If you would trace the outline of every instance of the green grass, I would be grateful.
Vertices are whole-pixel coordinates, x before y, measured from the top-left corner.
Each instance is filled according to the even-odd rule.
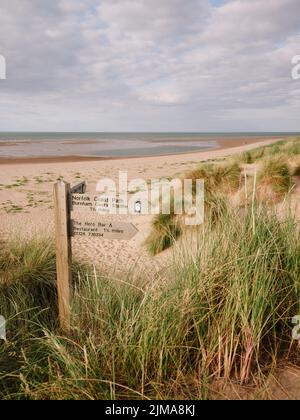
[[[8,214],[14,214],[21,213],[25,210],[24,209],[23,207],[13,203],[11,200],[7,200],[6,202],[2,203],[0,209],[4,211]]]
[[[206,163],[200,165],[199,168],[193,170],[184,175],[184,179],[190,179],[194,181],[200,179],[204,180],[205,184],[205,188],[206,194],[214,194],[218,192],[222,192],[223,193],[231,191],[235,191],[238,189],[240,181],[240,174],[241,172],[239,166],[236,162],[225,163],[220,164]]]
[[[36,239],[34,238],[27,241],[23,239],[13,241],[6,244],[2,242],[0,250],[0,262],[1,312],[5,306],[7,308],[6,315],[10,316],[10,309],[18,308],[21,312],[29,307],[42,307],[46,304],[55,307],[56,296],[54,292],[56,281],[56,259],[52,240],[48,239]],[[86,271],[86,267],[74,262],[74,269],[76,273]],[[14,296],[24,298],[24,301],[20,301],[14,300]],[[28,298],[33,305],[28,305]]]
[[[274,157],[268,157],[263,161],[259,172],[258,179],[258,183],[259,187],[269,187],[273,189],[275,193],[283,196],[289,192],[293,185],[292,177],[287,160],[284,156],[279,155]]]
[[[145,278],[131,274],[122,277],[104,275],[98,272],[84,276],[84,270],[75,278],[71,332],[67,336],[58,330],[55,288],[55,260],[52,245],[46,241],[3,245],[0,256],[0,300],[1,314],[7,318],[7,342],[0,343],[0,399],[100,399],[143,398],[170,399],[174,398],[201,399],[212,397],[211,390],[215,380],[232,381],[238,384],[258,384],[283,358],[296,357],[296,346],[291,337],[291,318],[300,311],[299,289],[300,255],[300,236],[292,216],[280,221],[268,211],[254,209],[242,215],[228,210],[220,225],[208,223],[198,233],[197,246],[181,248],[170,262],[171,270],[162,278]]]
[[[201,164],[198,168],[188,172],[183,178],[192,180],[194,189],[198,179],[204,180],[205,184],[205,210],[215,221],[219,220],[227,206],[226,199],[222,196],[226,193],[237,191],[240,183],[241,172],[238,163],[220,164],[210,164]],[[184,229],[182,222],[182,218],[176,217],[174,213],[174,197],[172,197],[170,206],[171,210],[169,215],[162,214],[155,216],[152,225],[152,230],[145,243],[147,248],[152,255],[158,254],[173,245],[177,238],[180,237]],[[220,192],[224,193],[221,196]]]
[[[296,139],[290,141],[285,144],[287,145],[284,146],[282,151],[287,155],[290,157],[300,155],[300,138],[296,138]]]
[[[281,140],[273,144],[265,146],[259,147],[255,149],[248,151],[236,156],[234,160],[238,163],[252,164],[257,162],[264,158],[279,155],[281,154],[287,157],[292,157],[300,154],[300,138],[295,138],[293,139],[285,140]]]
[[[282,140],[270,145],[257,148],[236,156],[226,162],[202,163],[196,168],[184,174],[181,178],[193,180],[195,187],[197,178],[205,181],[205,209],[206,219],[216,222],[221,220],[229,205],[230,197],[239,191],[244,187],[242,179],[242,171],[240,165],[244,163],[251,165],[257,170],[256,197],[259,203],[266,204],[275,203],[284,199],[286,195],[294,188],[293,176],[299,176],[299,169],[291,170],[289,160],[300,153],[300,138],[287,140]],[[151,254],[156,254],[168,248],[172,245],[185,229],[182,223],[182,218],[175,221],[174,213],[169,216],[157,216],[154,220],[151,232],[146,242],[147,247]],[[253,179],[248,182],[248,198],[252,200],[253,197],[252,184],[254,184]],[[244,207],[246,203],[241,203],[240,206]]]
[[[171,246],[181,234],[181,228],[179,222],[173,214],[168,215],[160,214],[155,216],[152,224],[152,231],[149,236],[145,242],[145,244],[150,254],[155,255],[165,250]]]
[[[49,239],[24,241],[19,239],[11,243],[0,243],[0,312],[7,320],[7,342],[0,342],[0,399],[119,399],[123,398],[178,399],[202,399],[213,398],[214,382],[219,381],[256,387],[257,395],[263,396],[267,375],[285,360],[300,363],[297,343],[292,340],[292,317],[300,313],[300,237],[299,228],[291,212],[278,219],[271,207],[246,206],[242,211],[229,206],[228,196],[240,189],[241,170],[238,162],[202,164],[188,174],[191,179],[204,179],[206,183],[205,224],[193,232],[194,240],[190,245],[184,240],[168,254],[167,268],[159,275],[139,274],[131,272],[126,275],[104,274],[82,264],[74,263],[74,290],[70,333],[66,335],[58,329],[55,257],[53,243]],[[288,160],[298,154],[298,139],[258,149],[243,157],[249,163],[260,163],[256,187],[267,186],[283,198],[293,185]],[[154,218],[152,232],[146,243],[150,252],[156,254],[171,246],[183,231],[180,222],[172,210],[170,215],[159,215]]]

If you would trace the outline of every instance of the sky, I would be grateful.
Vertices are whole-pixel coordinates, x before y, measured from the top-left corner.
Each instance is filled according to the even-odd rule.
[[[214,131],[300,131],[300,81],[292,78],[292,57],[300,54],[300,0],[83,0],[0,0],[0,55],[5,57],[7,68],[7,80],[0,80],[0,131],[184,131],[201,132]]]

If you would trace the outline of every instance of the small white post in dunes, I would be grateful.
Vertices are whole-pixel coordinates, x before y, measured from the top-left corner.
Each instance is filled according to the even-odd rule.
[[[55,223],[56,245],[56,257],[57,279],[58,306],[59,312],[59,320],[62,330],[69,331],[70,327],[70,308],[72,276],[72,253],[70,227],[70,184],[61,181],[54,184],[54,209]]]

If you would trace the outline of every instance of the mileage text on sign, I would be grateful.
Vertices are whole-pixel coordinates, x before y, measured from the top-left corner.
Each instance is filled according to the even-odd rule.
[[[88,221],[84,221],[72,220],[72,236],[77,237],[99,238],[108,239],[129,240],[135,236],[138,231],[134,225],[130,223],[116,222],[106,222]]]

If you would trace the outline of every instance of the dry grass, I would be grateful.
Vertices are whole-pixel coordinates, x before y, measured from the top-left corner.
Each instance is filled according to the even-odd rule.
[[[296,343],[292,338],[291,318],[300,312],[300,235],[297,223],[291,211],[278,218],[263,188],[271,190],[273,196],[283,199],[292,187],[292,175],[299,176],[290,170],[289,158],[297,156],[295,143],[280,143],[277,147],[265,148],[252,154],[253,168],[257,168],[257,178],[249,175],[245,208],[241,210],[229,204],[229,198],[245,188],[238,163],[203,165],[188,175],[193,179],[205,179],[207,191],[206,202],[206,222],[196,233],[196,248],[186,247],[182,241],[173,251],[172,270],[149,281],[149,274],[144,277],[129,273],[121,277],[102,275],[100,271],[79,265],[74,266],[75,275],[71,333],[67,336],[58,330],[55,282],[55,257],[51,242],[44,240],[3,244],[0,250],[0,312],[7,320],[7,342],[0,342],[0,399],[120,399],[124,398],[151,399],[201,399],[214,398],[215,383],[249,385],[264,388],[270,372],[274,372],[281,360],[292,359],[296,364],[300,362]],[[182,227],[172,211],[170,215],[160,215],[155,218],[148,245],[153,254],[171,246],[181,233]],[[255,196],[259,189],[262,195],[259,208]],[[262,204],[265,200],[269,205],[265,208]]]
[[[227,201],[224,193],[228,193],[236,191],[239,187],[241,173],[238,163],[231,162],[228,164],[203,164],[198,168],[185,174],[184,179],[191,179],[195,188],[197,178],[205,181],[205,208],[206,214],[209,214],[209,218],[216,222],[221,219],[223,214],[227,207]],[[157,254],[170,247],[182,233],[185,228],[183,222],[183,218],[177,217],[174,213],[174,208],[173,199],[171,199],[171,215],[159,215],[154,218],[152,225],[152,231],[147,239],[145,244],[152,255]]]
[[[205,190],[206,194],[215,194],[219,192],[223,193],[236,191],[239,187],[240,183],[240,176],[241,172],[238,163],[234,162],[228,162],[230,163],[214,164],[202,164],[199,168],[189,172],[183,177],[186,179],[190,179],[194,181],[198,179],[203,179],[205,183]]]
[[[145,242],[145,244],[149,252],[153,255],[155,255],[165,250],[171,246],[181,234],[181,229],[179,220],[172,214],[168,215],[161,214],[154,217],[152,224],[152,231],[151,233]]]
[[[294,184],[293,185],[292,175],[289,166],[288,162],[285,156],[280,155],[275,157],[269,157],[263,160],[258,174],[257,185],[257,195],[260,201],[266,202],[270,200],[274,202],[282,200],[291,190]]]
[[[36,248],[40,248],[40,255],[48,255],[48,244],[29,244],[10,253],[10,246],[6,244],[5,265],[1,275],[8,279],[7,267],[14,268],[17,259],[20,272],[4,286],[1,282],[0,304],[2,313],[7,319],[7,343],[0,343],[0,399],[122,399],[126,398],[177,399],[199,399],[214,398],[210,390],[221,377],[223,383],[250,384],[263,385],[265,379],[283,357],[296,357],[296,346],[291,337],[291,318],[299,312],[300,237],[292,217],[280,221],[268,212],[251,209],[242,216],[234,211],[228,211],[220,224],[207,223],[198,235],[198,248],[179,250],[174,256],[173,271],[165,278],[154,278],[150,283],[130,275],[121,278],[104,276],[96,270],[93,275],[80,275],[75,284],[72,312],[72,329],[69,335],[62,334],[56,327],[56,300],[39,300],[39,271],[43,272],[44,263],[49,264],[48,257],[41,259],[32,279],[28,275],[27,259],[22,256],[36,254]],[[51,256],[50,270],[42,283],[53,285],[55,275]],[[26,287],[22,285],[22,272],[26,273]]]
[[[229,205],[244,208],[252,203],[254,199],[260,204],[276,204],[283,200],[294,187],[293,176],[300,176],[299,168],[292,170],[292,162],[299,157],[300,149],[300,139],[296,138],[288,141],[280,141],[274,144],[256,149],[237,156],[224,163],[204,163],[197,168],[185,174],[182,178],[193,180],[195,186],[198,179],[204,180],[205,186],[205,210],[206,220],[218,222],[226,212]],[[170,247],[186,228],[182,222],[183,218],[177,218],[172,211],[170,216],[155,217],[152,232],[145,243],[152,254],[156,254]],[[243,170],[243,166],[247,166],[247,171]]]
[[[265,158],[282,154],[289,158],[295,156],[300,155],[300,138],[294,138],[292,139],[279,141],[273,144],[266,146],[260,147],[250,151],[245,152],[235,157],[235,161],[241,164],[253,164]]]

